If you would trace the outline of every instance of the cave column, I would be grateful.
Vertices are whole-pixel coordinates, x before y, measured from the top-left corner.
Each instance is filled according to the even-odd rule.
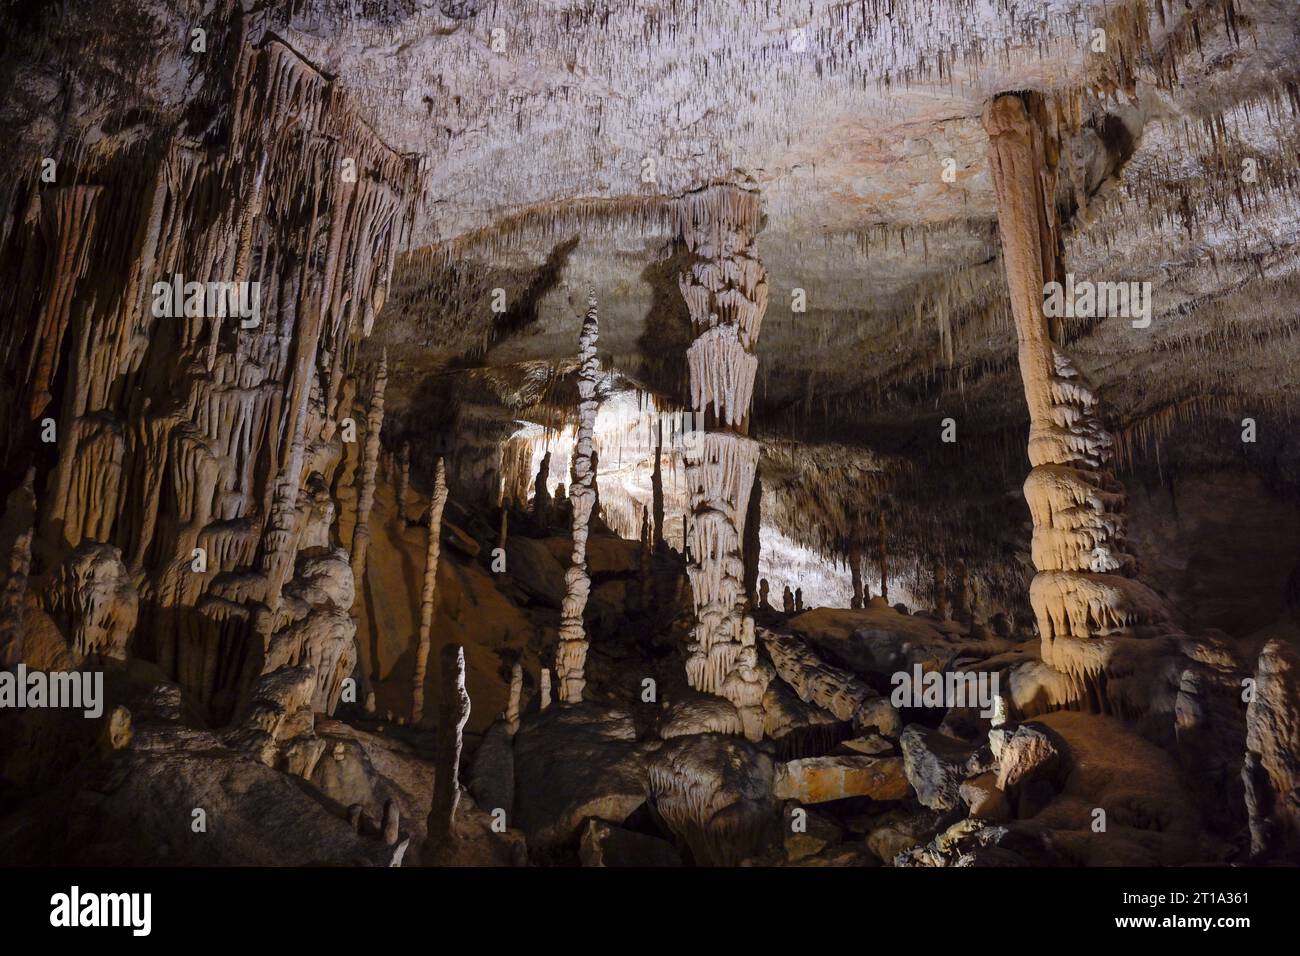
[[[580,333],[579,378],[579,416],[570,493],[572,508],[572,561],[566,572],[566,593],[563,601],[559,643],[556,653],[556,673],[559,699],[565,703],[581,703],[585,684],[584,669],[588,646],[583,617],[591,586],[586,563],[586,548],[590,519],[597,500],[593,443],[598,404],[597,391],[600,375],[600,367],[596,349],[599,329],[595,292],[589,294],[589,308]]]
[[[1131,577],[1134,561],[1124,550],[1123,488],[1109,472],[1113,441],[1100,422],[1097,397],[1053,339],[1043,308],[1045,284],[1061,278],[1060,244],[1055,202],[1057,140],[1041,95],[1030,93],[998,95],[987,106],[982,119],[989,138],[989,162],[996,193],[999,226],[1010,302],[1017,333],[1019,366],[1030,417],[1028,454],[1032,470],[1023,487],[1033,521],[1032,556],[1037,572],[1029,593],[1041,635],[1043,660],[1061,670],[1085,677],[1103,667],[1098,640],[1165,620],[1163,605],[1155,595]]]
[[[762,697],[770,676],[757,657],[753,621],[747,607],[744,558],[745,524],[759,456],[759,445],[748,436],[750,409],[757,366],[755,349],[767,300],[767,274],[756,255],[753,241],[762,221],[760,196],[731,186],[710,186],[680,200],[678,227],[689,254],[689,265],[678,281],[689,310],[695,338],[687,353],[691,403],[697,428],[703,428],[702,441],[687,442],[685,458],[691,517],[688,527],[688,569],[697,620],[688,645],[687,677],[692,688],[727,697],[737,708],[746,737],[757,740],[763,735]]]

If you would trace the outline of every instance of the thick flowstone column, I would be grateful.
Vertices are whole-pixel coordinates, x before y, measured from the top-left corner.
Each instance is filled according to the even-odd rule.
[[[767,300],[767,276],[754,251],[754,237],[762,224],[760,196],[731,186],[712,186],[681,200],[679,228],[690,256],[690,266],[678,279],[689,310],[695,339],[687,351],[692,409],[704,428],[703,441],[690,443],[685,456],[691,516],[688,526],[689,573],[697,621],[688,648],[687,675],[691,687],[726,697],[737,707],[747,737],[760,739],[763,722],[761,703],[770,675],[757,658],[753,621],[747,609],[743,552],[746,518],[759,455],[758,444],[748,437],[749,415],[757,365],[755,349]]]
[[[1054,202],[1058,145],[1040,95],[999,95],[986,108],[983,121],[990,138],[989,161],[997,196],[999,225],[1011,304],[1019,345],[1019,365],[1030,416],[1029,457],[1032,470],[1023,487],[1033,520],[1032,556],[1037,572],[1029,595],[1040,628],[1043,661],[1085,681],[1101,671],[1110,657],[1110,638],[1148,636],[1163,630],[1168,615],[1156,594],[1132,577],[1135,561],[1124,549],[1124,490],[1111,473],[1112,441],[1097,412],[1098,400],[1066,354],[1054,344],[1043,309],[1044,283],[1060,280],[1059,235]]]
[[[589,308],[580,333],[579,417],[570,494],[572,509],[572,533],[573,547],[570,566],[566,572],[566,594],[563,602],[559,644],[556,653],[556,671],[559,699],[566,703],[581,703],[585,685],[584,670],[588,641],[583,622],[583,615],[591,585],[586,564],[586,548],[591,514],[596,503],[595,470],[593,459],[593,438],[598,406],[597,391],[601,371],[596,350],[599,329],[595,293],[589,295]]]

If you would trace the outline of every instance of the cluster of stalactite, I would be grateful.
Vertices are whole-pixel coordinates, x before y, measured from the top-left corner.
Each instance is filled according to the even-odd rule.
[[[566,590],[563,603],[555,670],[560,701],[568,703],[581,703],[585,684],[585,665],[588,643],[583,617],[591,587],[586,561],[586,549],[590,521],[597,502],[596,478],[593,443],[598,404],[597,392],[601,371],[596,349],[599,330],[597,304],[593,293],[589,298],[589,307],[582,325],[579,341],[579,392],[578,425],[569,495],[572,508],[572,547],[571,562],[565,577]]]
[[[88,540],[115,546],[140,589],[140,622],[131,652],[158,661],[218,723],[234,716],[285,630],[300,627],[305,611],[283,600],[301,554],[329,546],[334,507],[327,490],[342,456],[339,421],[353,412],[356,354],[384,301],[399,238],[417,192],[416,164],[384,145],[356,114],[339,88],[283,43],[269,36],[260,43],[230,44],[231,61],[206,75],[219,107],[204,129],[170,130],[64,157],[56,183],[19,188],[0,253],[15,281],[3,293],[3,311],[15,317],[0,338],[4,460],[9,468],[35,464],[40,491],[39,552],[52,562]],[[316,677],[323,710],[333,708],[351,659],[341,650]],[[231,299],[186,288],[186,283],[248,283],[237,315]]]
[[[749,413],[757,360],[753,354],[767,302],[766,273],[756,256],[753,243],[760,224],[761,206],[759,196],[730,187],[708,187],[681,200],[679,228],[689,254],[689,265],[679,279],[696,338],[687,353],[692,409],[704,426],[703,439],[691,445],[686,455],[686,476],[690,499],[687,545],[696,619],[688,649],[687,674],[691,687],[727,697],[737,708],[747,737],[761,738],[763,721],[761,701],[771,674],[757,658],[753,621],[748,612],[744,556],[745,523],[758,463],[759,445],[748,436]]]

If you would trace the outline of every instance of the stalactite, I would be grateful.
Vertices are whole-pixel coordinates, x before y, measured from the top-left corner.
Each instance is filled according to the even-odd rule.
[[[559,700],[565,703],[581,703],[585,685],[584,668],[588,645],[583,616],[591,586],[586,564],[586,546],[592,512],[596,500],[594,467],[592,446],[598,405],[597,392],[600,376],[600,364],[596,352],[599,328],[595,296],[593,292],[588,299],[589,306],[581,331],[579,342],[579,424],[573,464],[572,500],[572,551],[570,567],[566,570],[566,592],[562,607],[559,644],[556,653],[556,675],[559,682]]]
[[[421,601],[419,633],[415,656],[412,690],[412,724],[420,724],[424,715],[424,686],[432,636],[433,619],[438,603],[437,575],[440,553],[442,518],[448,494],[444,461],[440,457],[436,464],[434,489],[430,498],[428,538],[423,588]]]
[[[355,585],[359,590],[364,586],[366,562],[370,536],[369,525],[370,514],[374,500],[379,453],[381,446],[380,436],[384,413],[384,398],[387,381],[387,357],[385,349],[375,369],[371,382],[369,407],[367,413],[366,436],[362,466],[360,490],[356,508],[356,519],[352,542],[352,566]]]
[[[427,835],[422,858],[426,865],[434,865],[454,851],[456,815],[460,800],[459,774],[464,728],[470,716],[471,702],[466,689],[464,647],[454,644],[446,644],[440,653],[439,716],[437,731],[433,793],[426,828]]]

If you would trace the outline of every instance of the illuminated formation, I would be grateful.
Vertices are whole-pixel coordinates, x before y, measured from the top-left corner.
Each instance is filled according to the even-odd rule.
[[[704,435],[685,462],[691,509],[688,524],[689,572],[697,620],[688,649],[687,674],[692,688],[723,695],[737,707],[746,736],[755,741],[762,736],[762,699],[771,673],[757,658],[753,621],[748,612],[742,551],[748,503],[758,463],[759,445],[748,436],[750,409],[758,361],[754,353],[767,304],[767,275],[754,253],[753,240],[761,225],[761,205],[758,195],[721,185],[687,197],[680,203],[680,231],[691,256],[689,269],[678,280],[689,309],[695,338],[687,352],[692,410],[704,424]]]

